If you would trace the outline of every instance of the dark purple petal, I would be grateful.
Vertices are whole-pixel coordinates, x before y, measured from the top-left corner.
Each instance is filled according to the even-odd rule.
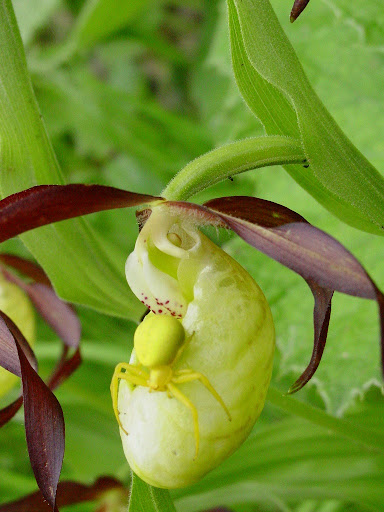
[[[78,347],[81,335],[81,325],[76,313],[72,307],[58,297],[52,288],[44,284],[36,283],[26,285],[25,290],[39,313],[46,322],[57,334],[67,346],[74,347]]]
[[[314,311],[314,343],[312,355],[309,363],[306,369],[290,388],[288,393],[292,394],[300,390],[312,377],[316,371],[321,361],[326,342],[331,312],[331,302],[333,294],[333,290],[329,290],[321,287],[311,281],[307,281],[313,294],[315,302]]]
[[[279,204],[263,199],[246,196],[230,196],[210,200],[202,205],[205,207],[228,215],[246,220],[250,222],[259,224],[264,227],[269,228],[277,227],[289,223],[299,222],[308,223],[302,216],[290,209]]]
[[[64,419],[61,407],[57,399],[30,365],[22,350],[18,346],[22,375],[25,425],[27,444],[31,465],[38,485],[44,497],[54,510],[56,510],[56,493],[64,455],[65,435]]]
[[[26,437],[30,459],[37,483],[45,498],[55,511],[56,490],[61,468],[64,452],[64,419],[60,405],[56,398],[38,375],[28,359],[34,360],[33,353],[29,347],[28,343],[14,323],[4,313],[0,313],[0,364],[22,378],[22,383]]]
[[[145,203],[152,203],[163,199],[154,196],[138,194],[111,187],[96,185],[70,184],[72,185],[40,185],[11,195],[0,201],[0,242],[35,228],[55,222],[104,210],[135,206]]]
[[[19,272],[24,275],[32,279],[33,281],[48,285],[51,285],[50,281],[48,277],[40,266],[35,263],[31,261],[12,254],[4,253],[0,254],[0,262],[9,267],[11,267]]]
[[[20,409],[23,404],[23,399],[21,395],[20,397],[10,404],[4,408],[0,410],[0,428],[2,427],[11,420]]]
[[[51,327],[67,346],[76,348],[79,344],[81,335],[81,324],[73,307],[62,300],[57,296],[50,284],[48,285],[41,283],[27,283],[14,274],[5,269],[1,270],[6,279],[17,285],[26,292],[36,309],[49,326]]]
[[[315,328],[320,334],[315,334],[314,352],[308,368],[290,390],[296,390],[303,386],[311,377],[319,364],[325,343],[329,320],[331,293],[336,290],[350,295],[377,300],[380,309],[382,370],[384,373],[384,296],[361,265],[352,254],[333,238],[310,224],[291,210],[271,202],[247,197],[225,197],[206,202],[204,206],[209,208],[223,219],[229,227],[248,243],[302,276],[312,288],[316,285],[318,291],[314,293],[315,299],[315,310],[314,314]]]
[[[293,22],[297,19],[306,7],[308,4],[310,0],[295,0],[290,14],[290,21]]]
[[[304,278],[315,282],[320,286],[355,296],[377,300],[376,287],[364,269],[352,254],[333,238],[310,224],[294,212],[277,204],[258,199],[239,197],[229,197],[210,201],[204,205],[210,208],[224,220],[228,226],[247,242],[272,258],[298,273]],[[291,220],[288,216],[291,211]],[[270,205],[274,205],[273,211]]]
[[[68,347],[64,346],[63,352],[61,357],[50,377],[47,384],[50,390],[54,390],[70,377],[80,365],[82,361],[79,348],[74,352],[72,356],[68,357]],[[10,421],[20,409],[23,404],[23,396],[20,397],[4,408],[0,410],[0,428]]]
[[[93,485],[86,485],[81,483],[70,481],[62,482],[58,484],[57,495],[57,503],[59,507],[71,505],[84,502],[93,501],[102,497],[104,493],[113,490],[122,490],[122,504],[128,499],[128,493],[119,481],[110,477],[100,477]],[[50,506],[45,502],[41,493],[37,491],[18,500],[0,505],[0,512],[51,512]]]

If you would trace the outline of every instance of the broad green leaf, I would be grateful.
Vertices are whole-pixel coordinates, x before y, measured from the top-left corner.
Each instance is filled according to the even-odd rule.
[[[301,419],[291,417],[278,420],[268,425],[256,425],[252,435],[234,455],[197,485],[173,492],[177,509],[186,512],[191,512],[219,504],[229,506],[241,503],[260,503],[273,501],[294,504],[300,502],[304,499],[323,500],[332,499],[354,503],[354,510],[364,510],[365,505],[379,511],[384,502],[384,493],[381,482],[384,475],[384,459],[382,455],[333,434],[323,428]],[[352,418],[364,425],[366,412],[372,410],[372,419],[371,426],[379,431],[382,427],[383,415],[373,413],[383,397],[376,393],[367,403],[363,400],[364,405]]]
[[[139,477],[132,473],[132,480],[128,512],[177,512],[174,506],[168,490],[156,488],[149,485],[142,481]]]
[[[1,170],[0,183],[2,194],[4,196],[37,184],[63,183],[63,179],[39,113],[38,107],[32,90],[21,42],[10,1],[2,0],[0,4],[0,83],[0,138],[1,142],[0,165]],[[66,300],[87,305],[111,314],[138,319],[142,309],[124,281],[123,268],[124,256],[120,255],[92,231],[87,223],[81,219],[43,228],[35,232],[26,234],[21,238],[28,248],[44,268],[51,279],[58,293]],[[112,251],[112,256],[107,255]]]
[[[229,10],[234,70],[240,88],[249,106],[265,125],[266,133],[277,133],[271,124],[271,108],[264,104],[260,109],[259,90],[263,90],[262,97],[271,94],[271,105],[276,105],[272,116],[279,130],[287,131],[286,117],[292,117],[292,109],[296,112],[298,124],[305,152],[310,165],[309,169],[293,167],[289,170],[297,181],[322,204],[344,221],[366,231],[379,234],[383,233],[384,181],[381,176],[344,135],[312,89],[292,47],[282,30],[268,0],[245,0],[241,2],[229,0]],[[253,87],[255,83],[264,85],[260,86]],[[295,127],[290,121],[288,127]]]

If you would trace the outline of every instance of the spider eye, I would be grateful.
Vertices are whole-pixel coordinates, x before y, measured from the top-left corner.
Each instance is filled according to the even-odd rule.
[[[134,337],[134,345],[136,353],[138,359],[144,366],[151,367],[170,364],[175,357],[178,350],[184,342],[185,336],[185,331],[180,321],[169,315],[161,315],[149,314],[137,328]]]

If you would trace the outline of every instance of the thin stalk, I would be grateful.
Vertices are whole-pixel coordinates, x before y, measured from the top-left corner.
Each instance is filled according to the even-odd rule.
[[[298,163],[305,164],[306,160],[300,141],[295,139],[283,136],[263,136],[242,140],[222,146],[197,158],[191,162],[178,173],[162,192],[162,196],[170,200],[185,200],[202,190],[223,180],[243,172],[262,167],[274,165],[282,165]]]

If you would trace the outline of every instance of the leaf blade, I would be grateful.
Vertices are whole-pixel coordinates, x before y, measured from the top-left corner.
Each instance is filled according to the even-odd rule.
[[[0,137],[1,141],[0,164],[0,186],[3,197],[38,184],[63,184],[63,178],[39,112],[28,72],[24,53],[20,36],[10,0],[0,0],[0,75],[1,79],[0,98]],[[125,283],[123,272],[119,273],[116,263],[112,261],[107,241],[101,237],[82,219],[76,219],[62,225],[46,227],[38,233],[21,235],[22,240],[47,273],[59,295],[69,302],[81,303],[113,315],[129,317],[135,321],[139,318],[143,310],[142,306],[134,297]]]
[[[136,475],[132,472],[132,480],[130,497],[128,509],[128,512],[177,512],[167,489],[160,489],[149,485],[144,482]]]
[[[290,102],[297,115],[297,119],[307,159],[310,165],[308,170],[296,165],[286,169],[296,181],[336,216],[355,227],[372,233],[383,234],[384,188],[384,179],[345,136],[312,89],[293,49],[281,28],[268,0],[229,0],[234,69],[240,87],[255,72],[267,82],[269,89],[278,89]],[[265,117],[261,110],[245,96],[245,100],[262,122]],[[278,126],[282,127],[282,114],[275,117]],[[251,70],[248,74],[241,73],[239,69],[244,67]],[[270,128],[266,127],[267,133],[271,133]]]

